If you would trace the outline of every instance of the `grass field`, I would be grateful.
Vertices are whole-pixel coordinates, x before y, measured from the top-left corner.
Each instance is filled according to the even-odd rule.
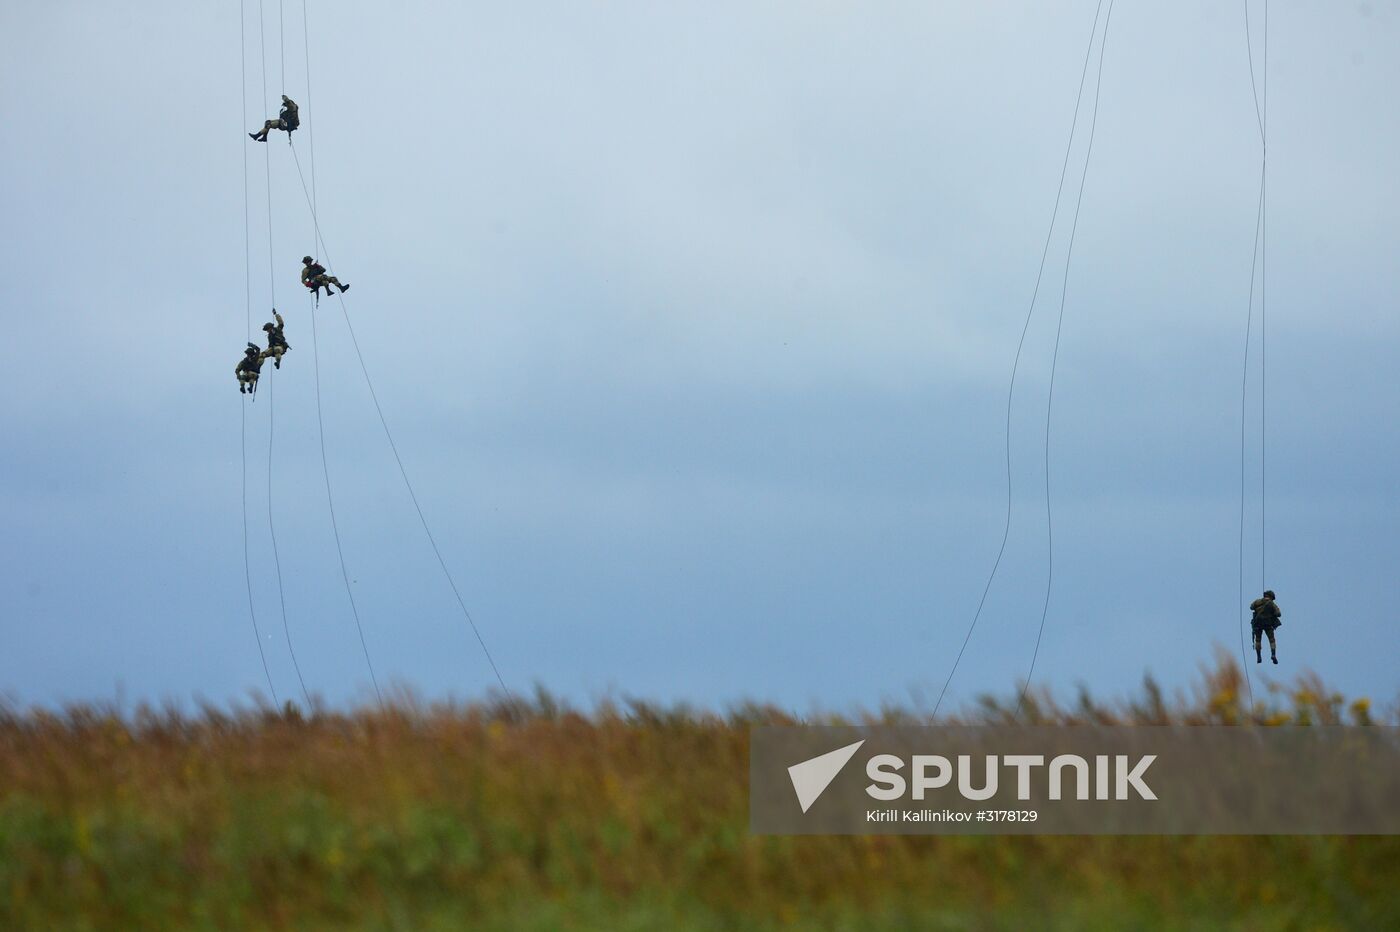
[[[1383,837],[1029,837],[1025,838],[755,837],[747,832],[747,733],[751,723],[795,721],[779,709],[746,706],[721,714],[624,702],[574,712],[541,693],[529,700],[434,708],[403,699],[390,707],[351,713],[205,709],[197,714],[72,708],[60,714],[9,707],[0,714],[0,929],[165,928],[628,929],[1400,929],[1400,839]],[[1200,723],[1395,723],[1395,711],[1377,712],[1364,700],[1347,702],[1310,677],[1268,694],[1250,714],[1241,709],[1239,670],[1222,660],[1190,698],[1167,702],[1149,682],[1133,700],[1104,706],[1083,695],[1066,707],[1042,697],[1027,717],[1042,722]],[[1006,705],[989,698],[963,720],[1007,721]],[[909,721],[915,714],[891,708],[868,719]]]

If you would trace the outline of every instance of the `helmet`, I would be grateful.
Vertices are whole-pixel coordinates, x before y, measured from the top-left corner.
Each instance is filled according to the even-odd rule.
[[[1276,598],[1275,593],[1271,590],[1267,590],[1262,594],[1267,598],[1272,599]]]
[[[263,324],[262,329],[266,331],[270,332],[275,329],[275,325],[270,322]]]
[[[304,256],[302,260],[304,264],[311,264],[313,261],[313,257],[309,256]]]

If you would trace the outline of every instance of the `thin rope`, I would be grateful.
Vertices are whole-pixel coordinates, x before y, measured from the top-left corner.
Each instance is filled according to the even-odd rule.
[[[1047,580],[1042,613],[1030,667],[1017,705],[1018,718],[1031,684],[1043,637],[1053,583],[1053,561],[1054,557],[1050,457],[1053,400],[1066,299],[1073,250],[1095,135],[1104,60],[1113,4],[1111,0],[1106,13],[1097,71],[1093,107],[1084,164],[1071,227],[1066,256],[1061,298],[1050,372],[1049,386],[1047,394],[1044,456],[1047,535]]]
[[[242,521],[245,576],[249,613],[260,657],[274,705],[281,705],[270,674],[256,617],[251,576],[249,545],[247,496],[247,407],[240,391],[242,476]],[[251,257],[248,165],[247,148],[243,145],[243,173],[245,252],[245,335],[251,338]],[[246,88],[246,10],[244,2],[240,0],[240,41],[241,91],[240,134],[247,123]]]
[[[275,291],[275,253],[273,241],[273,228],[271,191],[272,179],[270,167],[270,146],[264,148],[267,183],[266,187],[267,207],[269,252],[268,250],[271,305],[276,306]],[[261,65],[264,104],[269,100],[266,71],[265,30],[263,16],[263,1],[259,0],[260,45]]]
[[[1267,305],[1266,300],[1267,284],[1267,140],[1268,96],[1268,0],[1264,1],[1263,69],[1262,82],[1263,87],[1262,144],[1260,235],[1261,374],[1260,400],[1261,420],[1260,466],[1261,484],[1260,558],[1261,562],[1261,588],[1267,588],[1267,439]]]
[[[315,310],[311,315],[313,343],[313,368],[317,414],[318,434],[328,506],[338,559],[344,585],[354,619],[365,660],[379,703],[383,706],[383,699],[367,646],[364,630],[351,584],[345,560],[334,503],[326,453],[319,372],[319,352]]]
[[[247,514],[247,471],[246,438],[247,409],[240,399],[240,409],[242,413],[242,427],[241,434],[243,455],[242,460],[243,543],[245,570],[245,577],[250,617],[254,631],[260,657],[274,705],[280,707],[280,700],[272,680],[255,614],[251,576]]]
[[[1249,2],[1245,0],[1246,39],[1249,58],[1251,85],[1260,135],[1262,155],[1260,205],[1257,218],[1256,249],[1258,253],[1261,314],[1261,341],[1260,356],[1261,378],[1260,402],[1261,420],[1261,515],[1260,532],[1261,586],[1267,586],[1267,458],[1267,322],[1266,299],[1267,259],[1267,150],[1268,44],[1268,0],[1264,0],[1263,45],[1262,94],[1263,102],[1261,107],[1259,89],[1256,85],[1252,55],[1252,38],[1249,31],[1248,12]]]
[[[314,144],[314,127],[312,123],[312,106],[311,75],[309,49],[309,17],[307,9],[309,0],[303,0],[303,31],[307,89],[306,96],[308,113],[306,123],[308,136],[310,161],[312,212],[316,216],[317,198],[316,174]]]
[[[311,699],[302,675],[292,642],[287,616],[281,566],[274,521],[273,488],[273,452],[275,432],[275,396],[270,383],[268,387],[269,435],[267,466],[267,477],[268,521],[278,585],[279,602],[284,633],[290,656],[308,709],[312,706]]]
[[[311,702],[292,643],[286,611],[283,577],[276,538],[273,502],[273,441],[275,426],[274,410],[275,396],[269,396],[269,437],[267,475],[268,501],[268,522],[278,586],[279,603],[287,646],[307,707],[311,708]],[[270,297],[275,311],[275,269],[274,224],[271,193],[272,179],[270,164],[270,145],[264,144],[266,178],[267,214]],[[265,41],[261,41],[264,100],[269,99],[267,90]],[[260,39],[265,35],[262,17],[263,3],[259,0],[260,22]],[[279,0],[279,35],[281,32],[281,0]]]
[[[1263,111],[1260,104],[1259,93],[1255,78],[1255,69],[1252,56],[1252,38],[1249,17],[1249,0],[1244,0],[1243,4],[1246,35],[1246,44],[1250,78],[1257,125],[1262,143],[1265,135],[1265,127]]]
[[[1260,446],[1260,591],[1267,589],[1266,478],[1267,409],[1266,324],[1265,282],[1266,278],[1267,175],[1267,99],[1268,1],[1264,2],[1264,48],[1262,80],[1256,81],[1252,52],[1252,35],[1249,25],[1249,0],[1244,0],[1247,58],[1261,146],[1260,177],[1246,325],[1241,397],[1240,498],[1239,542],[1239,606],[1245,606],[1245,581],[1244,552],[1247,491],[1248,402],[1247,393],[1254,293],[1257,272],[1261,307],[1260,388],[1261,435]],[[1241,612],[1239,624],[1242,647],[1242,658],[1251,707],[1255,704],[1247,651],[1244,645],[1244,620]]]
[[[1245,519],[1247,492],[1247,424],[1248,404],[1247,395],[1250,347],[1252,331],[1252,312],[1262,220],[1264,192],[1261,172],[1260,192],[1256,209],[1255,239],[1252,254],[1250,284],[1241,379],[1240,487],[1239,536],[1238,546],[1239,554],[1239,587],[1238,606],[1245,606]],[[1251,708],[1255,705],[1244,633],[1244,623],[1242,615],[1239,624],[1243,662]]]
[[[312,325],[313,347],[313,367],[319,444],[329,513],[342,579],[367,667],[378,702],[382,706],[384,702],[368,649],[362,621],[349,576],[336,514],[326,451],[321,386],[319,375],[319,349],[315,307],[310,315]],[[309,47],[309,19],[306,0],[303,0],[303,33],[307,88],[304,124],[311,142],[313,157],[313,190],[314,186],[314,130],[312,124],[312,107]],[[291,146],[291,134],[288,141]]]
[[[507,698],[513,700],[513,694],[507,686],[461,594],[436,542],[402,460],[385,416],[357,338],[342,294],[337,294],[343,317],[381,425],[426,537],[463,615]],[[291,147],[304,195],[312,211],[313,225],[322,254],[333,267],[331,257],[323,237],[294,145]]]
[[[285,56],[285,43],[283,9],[283,0],[279,0],[278,4],[279,22],[279,50],[280,72],[282,93],[286,93],[287,89],[286,79]]]
[[[1005,443],[1007,498],[1006,520],[998,552],[971,623],[934,707],[932,717],[936,717],[981,615],[1007,546],[1012,517],[1011,427],[1014,392],[1021,356],[1040,288],[1060,205],[1084,90],[1094,37],[1097,33],[1102,0],[1099,0],[1085,53],[1069,136],[1067,142],[1049,227],[1043,247],[1032,296],[1029,303],[1013,362],[1007,395]]]
[[[245,143],[242,147],[244,209],[245,255],[245,337],[251,343],[251,253],[250,230],[250,200],[247,147]],[[240,86],[241,96],[240,133],[247,124],[246,59],[246,15],[245,0],[240,0]]]

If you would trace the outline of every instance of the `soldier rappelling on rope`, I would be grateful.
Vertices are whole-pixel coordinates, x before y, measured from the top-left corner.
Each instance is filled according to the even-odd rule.
[[[249,135],[253,140],[266,143],[269,131],[275,129],[284,131],[290,134],[299,127],[299,109],[296,103],[286,95],[282,95],[283,104],[278,118],[266,120],[262,129]]]
[[[303,268],[301,272],[301,281],[305,287],[311,289],[319,302],[320,290],[324,286],[327,296],[332,294],[331,287],[336,286],[342,294],[349,289],[349,283],[343,284],[334,276],[328,274],[326,269],[310,256],[304,256],[303,261]]]
[[[281,358],[290,348],[285,338],[284,331],[285,322],[280,314],[273,308],[273,315],[277,323],[268,322],[264,324],[262,328],[267,334],[267,348],[260,353],[261,359],[272,358],[276,369],[280,369]]]
[[[245,355],[238,363],[235,370],[240,386],[240,393],[255,394],[258,380],[263,359],[261,349],[256,344],[249,342],[245,351]]]
[[[1272,662],[1278,664],[1275,630],[1281,626],[1281,610],[1275,600],[1275,593],[1271,590],[1266,590],[1260,598],[1253,601],[1250,605],[1252,613],[1251,626],[1253,638],[1253,646],[1256,653],[1256,663],[1262,663],[1262,655],[1261,634],[1266,634],[1269,642]]]

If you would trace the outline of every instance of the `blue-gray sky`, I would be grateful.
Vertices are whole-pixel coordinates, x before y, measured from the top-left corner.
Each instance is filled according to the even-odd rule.
[[[366,696],[368,680],[335,561],[317,447],[309,302],[295,284],[300,255],[317,251],[290,150],[279,134],[265,150],[246,139],[285,88],[311,124],[295,137],[306,165],[313,130],[323,230],[385,411],[445,556],[508,682],[585,699],[607,691],[715,704],[746,697],[827,708],[936,695],[971,618],[1002,533],[1005,389],[1053,201],[1095,3],[312,4],[308,94],[299,2],[265,3],[266,95],[255,2],[247,3],[247,111],[242,110],[237,4],[21,2],[0,7],[0,308],[10,349],[0,404],[2,689],[24,701],[245,695],[266,688],[246,608],[240,507],[239,396],[231,373],[245,338],[243,155],[249,156],[253,328],[271,304],[265,155],[270,159],[275,287],[293,351],[247,410],[252,569],[259,623],[278,692],[294,696],[267,533],[268,416],[277,413],[272,485],[289,624],[310,689],[334,700]],[[1217,644],[1239,649],[1240,389],[1260,156],[1241,4],[1120,2],[1113,9],[1094,147],[1070,274],[1054,411],[1055,583],[1036,680],[1118,694],[1149,671],[1173,688],[1187,685]],[[1271,4],[1268,61],[1268,584],[1280,593],[1283,675],[1307,664],[1348,692],[1393,698],[1399,634],[1388,607],[1397,563],[1400,255],[1400,3]],[[415,521],[334,304],[323,303],[318,318],[328,456],[349,567],[379,677],[432,695],[480,695],[492,680]],[[1030,663],[1045,578],[1042,421],[1068,223],[1056,233],[1021,372],[1012,427],[1016,507],[1008,551],[952,696],[1012,688]],[[1259,590],[1258,369],[1251,384],[1246,599]],[[1254,4],[1255,65],[1262,80],[1262,4]],[[1083,139],[1073,152],[1066,201],[1075,197]]]

